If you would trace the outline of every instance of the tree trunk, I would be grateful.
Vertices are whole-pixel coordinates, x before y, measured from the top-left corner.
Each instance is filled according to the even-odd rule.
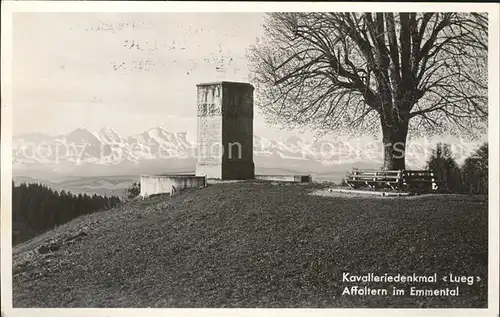
[[[384,161],[383,170],[401,170],[405,169],[405,164],[406,142],[408,130],[408,123],[402,122],[395,123],[391,126],[388,126],[386,122],[382,122],[383,141],[384,149]]]

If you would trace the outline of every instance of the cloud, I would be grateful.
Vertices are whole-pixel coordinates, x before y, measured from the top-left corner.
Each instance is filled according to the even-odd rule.
[[[51,13],[17,14],[14,23],[14,74],[15,125],[17,131],[32,130],[36,127],[41,132],[53,133],[71,127],[113,126],[110,121],[117,117],[124,121],[113,124],[134,130],[145,127],[137,119],[140,114],[147,123],[154,121],[169,121],[168,116],[187,117],[195,116],[196,84],[204,81],[223,80],[246,80],[248,74],[244,52],[261,30],[262,14],[232,13],[219,14],[215,13],[70,13],[62,15]],[[41,115],[35,118],[30,115],[35,112]],[[39,111],[40,106],[51,111]],[[72,116],[67,109],[72,109]]]

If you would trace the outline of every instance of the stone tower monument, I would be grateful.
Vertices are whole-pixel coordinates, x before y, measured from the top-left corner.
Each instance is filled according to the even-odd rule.
[[[204,176],[208,178],[230,180],[253,179],[255,175],[253,159],[253,94],[254,88],[251,84],[235,82],[217,82],[213,83],[197,84],[197,122],[198,158],[196,166],[196,176]]]

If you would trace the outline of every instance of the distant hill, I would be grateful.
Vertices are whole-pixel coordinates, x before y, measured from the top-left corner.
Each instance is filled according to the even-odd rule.
[[[78,192],[116,195],[143,174],[191,173],[195,172],[197,145],[191,142],[186,133],[175,133],[162,126],[131,136],[123,137],[108,127],[94,133],[81,128],[64,135],[52,136],[35,133],[13,136],[13,176],[15,180],[28,177],[55,184],[55,188],[63,188],[64,182],[71,179],[79,179],[81,183],[73,183],[67,188]],[[382,166],[382,152],[372,146],[382,145],[378,141],[374,144],[361,140],[354,139],[348,142],[338,140],[331,136],[312,142],[296,136],[283,139],[271,139],[260,136],[254,136],[254,161],[257,174],[311,174],[314,180],[339,182],[347,171],[357,168],[377,169]],[[435,142],[441,139],[436,138],[432,140],[411,140],[408,145],[407,168],[423,168],[430,154]],[[476,143],[456,144],[459,164],[480,146]],[[124,179],[120,184],[112,183],[112,179]],[[108,185],[109,180],[113,185]]]
[[[34,183],[46,185],[52,189],[59,191],[64,190],[69,191],[75,194],[92,194],[111,196],[123,197],[127,188],[133,183],[139,180],[139,175],[118,175],[116,176],[77,177],[66,177],[62,179],[52,179],[37,178],[26,176],[15,176],[14,181],[16,185],[23,183]]]
[[[37,178],[33,176],[15,175],[13,178],[16,184],[24,183],[36,183],[43,184],[55,190],[66,190],[76,194],[93,194],[122,197],[126,190],[131,184],[140,180],[141,171],[137,169],[136,174],[113,175],[99,174],[95,171],[98,176],[73,176],[55,175],[48,173],[39,173]],[[339,183],[348,171],[352,170],[353,167],[360,168],[378,168],[376,164],[365,163],[339,164],[329,167],[321,165],[311,168],[311,166],[297,164],[290,166],[280,166],[277,162],[265,161],[267,162],[256,163],[256,174],[261,175],[274,175],[306,174],[312,176],[313,181],[321,182],[326,181]],[[182,169],[168,173],[171,174],[194,173],[194,167],[191,169]],[[160,168],[157,174],[164,173]]]

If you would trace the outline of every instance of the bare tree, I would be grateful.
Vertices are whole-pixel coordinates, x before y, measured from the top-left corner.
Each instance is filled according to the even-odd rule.
[[[404,154],[408,133],[448,133],[475,136],[485,131],[487,119],[487,46],[488,22],[486,14],[466,13],[346,13],[302,12],[297,13],[269,13],[265,25],[265,34],[249,52],[253,81],[257,88],[257,102],[270,121],[285,123],[288,127],[305,126],[322,131],[334,130],[381,133],[384,147],[384,169],[405,169]]]

